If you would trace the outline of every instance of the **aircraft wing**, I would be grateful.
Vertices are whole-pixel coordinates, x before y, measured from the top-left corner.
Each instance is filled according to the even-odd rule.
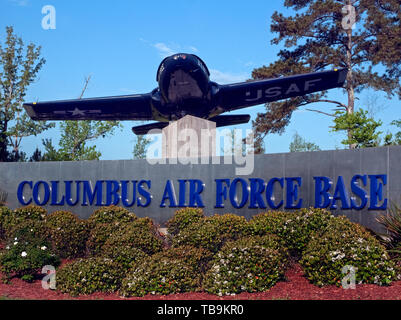
[[[26,103],[24,106],[29,116],[34,120],[152,120],[151,94],[143,94],[141,95],[133,95],[97,98],[58,101],[34,103]]]
[[[220,85],[218,106],[226,111],[230,111],[246,107],[257,105],[289,98],[326,90],[333,88],[342,87],[346,79],[347,69],[338,69],[336,70],[305,74],[266,80],[246,82],[228,85]]]

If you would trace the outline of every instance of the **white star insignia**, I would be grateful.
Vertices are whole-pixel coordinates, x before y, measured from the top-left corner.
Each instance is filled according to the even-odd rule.
[[[72,116],[85,116],[85,111],[80,110],[77,108],[75,108],[72,112]]]

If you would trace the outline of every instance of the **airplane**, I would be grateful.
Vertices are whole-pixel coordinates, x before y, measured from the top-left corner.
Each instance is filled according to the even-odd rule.
[[[30,117],[34,120],[121,120],[158,121],[152,123],[131,128],[136,135],[144,135],[153,129],[162,129],[169,125],[170,121],[175,121],[185,116],[190,115],[216,122],[216,127],[220,127],[248,123],[250,119],[250,114],[238,115],[224,115],[223,113],[280,100],[344,86],[348,69],[335,69],[331,71],[318,72],[272,79],[252,81],[223,85],[210,81],[210,73],[205,63],[197,56],[193,54],[179,53],[165,58],[159,66],[156,79],[158,87],[149,93],[131,95],[56,101],[25,103],[24,107]]]

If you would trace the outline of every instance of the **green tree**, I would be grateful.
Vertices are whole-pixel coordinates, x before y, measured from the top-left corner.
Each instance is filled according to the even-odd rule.
[[[333,128],[333,132],[346,131],[351,133],[348,138],[342,141],[342,144],[347,145],[352,145],[356,148],[360,148],[373,147],[378,146],[379,137],[382,132],[377,132],[376,129],[382,125],[382,121],[376,121],[372,118],[368,117],[368,111],[360,109],[352,114],[347,113],[344,111],[337,111],[334,121],[335,124]]]
[[[152,140],[142,135],[138,135],[136,141],[135,146],[134,144],[133,155],[134,159],[146,159],[146,156],[147,150]]]
[[[279,12],[275,12],[272,17],[271,32],[276,35],[271,44],[277,45],[283,42],[284,48],[278,53],[278,60],[268,66],[255,69],[252,74],[254,79],[263,79],[326,70],[330,68],[347,68],[348,72],[345,86],[346,100],[328,98],[327,92],[322,92],[266,104],[266,113],[259,113],[253,124],[255,133],[256,143],[260,145],[267,134],[272,133],[283,133],[291,118],[293,112],[298,108],[317,103],[323,103],[327,106],[332,106],[334,110],[327,110],[305,109],[334,117],[340,116],[344,113],[353,114],[357,97],[362,91],[368,88],[384,92],[390,97],[397,96],[401,97],[401,88],[399,80],[401,75],[401,12],[399,0],[284,0],[284,6],[295,11],[294,15],[286,17]],[[354,135],[351,128],[347,129],[348,140],[352,141]],[[356,144],[350,144],[348,148],[355,148]]]
[[[121,125],[118,121],[74,121],[64,121],[60,123],[61,136],[59,142],[59,148],[57,149],[54,147],[51,140],[44,140],[43,144],[45,148],[45,153],[43,156],[43,161],[71,161],[98,160],[101,156],[101,152],[96,149],[96,145],[88,146],[88,142],[93,141],[101,137],[104,138],[113,134],[115,129]],[[85,83],[79,99],[82,98],[88,86],[91,77],[90,76],[85,79]]]
[[[401,145],[401,119],[399,120],[395,120],[391,122],[392,127],[393,126],[396,126],[399,130],[398,132],[393,135],[392,133],[389,133],[385,136],[384,141],[384,145],[388,146],[391,145]]]
[[[293,137],[293,139],[289,146],[290,152],[302,152],[315,151],[319,151],[321,150],[319,146],[314,143],[310,142],[308,142],[296,132]]]
[[[25,47],[22,39],[16,36],[12,27],[6,27],[6,38],[3,46],[0,42],[0,161],[19,161],[26,160],[23,153],[19,150],[22,139],[28,136],[36,136],[55,125],[41,121],[37,122],[33,122],[25,112],[22,106],[26,92],[29,86],[34,80],[45,62],[41,55],[41,47],[31,43]]]

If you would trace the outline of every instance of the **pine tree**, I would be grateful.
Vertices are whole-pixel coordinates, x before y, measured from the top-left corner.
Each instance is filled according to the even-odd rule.
[[[321,150],[319,146],[314,143],[306,141],[306,139],[302,137],[296,132],[293,137],[293,139],[289,146],[290,152],[304,152],[315,151],[319,151]]]
[[[276,35],[271,44],[277,45],[283,42],[284,48],[278,53],[278,60],[268,66],[264,66],[253,71],[253,79],[260,79],[271,78],[338,68],[348,68],[347,80],[344,89],[346,96],[345,101],[330,99],[327,92],[322,92],[266,104],[266,113],[259,113],[253,124],[257,146],[262,144],[264,137],[270,133],[283,133],[291,118],[293,112],[298,108],[321,102],[333,107],[328,110],[305,109],[337,118],[337,111],[353,114],[357,97],[363,90],[370,88],[386,93],[389,98],[397,96],[401,98],[401,88],[399,80],[401,75],[401,12],[399,0],[284,0],[284,6],[295,11],[294,15],[286,17],[279,12],[275,12],[272,17],[271,32]],[[351,128],[346,131],[350,142],[353,135]],[[355,148],[356,144],[350,143],[349,148]]]

